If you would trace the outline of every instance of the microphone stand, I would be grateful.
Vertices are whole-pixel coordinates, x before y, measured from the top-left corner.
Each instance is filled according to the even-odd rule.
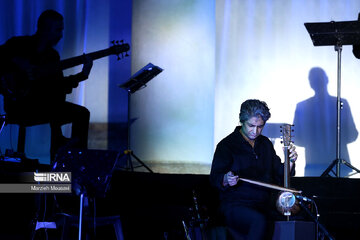
[[[303,202],[301,199],[300,201],[298,201],[299,203],[305,211],[318,226],[323,233],[327,236],[329,240],[335,240],[335,238],[331,236],[329,232],[326,229],[318,220],[310,211],[307,207]]]

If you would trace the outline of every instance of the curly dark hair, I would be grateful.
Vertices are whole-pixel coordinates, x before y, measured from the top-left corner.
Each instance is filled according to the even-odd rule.
[[[247,100],[241,104],[240,115],[239,113],[240,122],[243,123],[249,119],[253,117],[261,117],[265,123],[271,116],[271,114],[266,102],[255,99],[250,99],[248,100]]]

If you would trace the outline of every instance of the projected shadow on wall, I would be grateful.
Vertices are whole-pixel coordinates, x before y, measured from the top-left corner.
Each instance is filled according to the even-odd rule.
[[[315,91],[314,96],[298,103],[296,107],[293,124],[295,129],[294,140],[295,144],[305,148],[305,158],[306,162],[305,171],[305,176],[320,176],[332,162],[336,159],[337,105],[337,97],[329,95],[327,87],[329,81],[324,69],[317,67],[313,67],[309,73],[309,79],[310,87]],[[347,145],[357,139],[358,132],[354,123],[349,105],[346,99],[342,98],[343,108],[341,111],[341,123],[340,127],[341,131],[340,158],[345,160],[350,163],[350,157],[348,152]],[[341,165],[341,176],[347,176],[352,170],[344,165]]]

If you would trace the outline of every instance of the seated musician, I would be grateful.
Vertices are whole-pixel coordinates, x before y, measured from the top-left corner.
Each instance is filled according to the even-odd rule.
[[[272,184],[281,185],[284,175],[284,165],[281,160],[277,155],[270,140],[261,134],[266,122],[271,117],[267,103],[257,100],[248,100],[241,104],[240,116],[239,114],[241,126],[236,127],[234,131],[218,143],[213,159],[210,176],[210,183],[219,190],[220,204],[220,211],[224,217],[226,226],[232,239],[271,239],[273,228],[273,222],[270,217],[272,209],[275,209],[275,202],[270,202],[270,189],[242,181],[238,178],[244,178]],[[289,148],[290,168],[293,176],[295,172],[294,163],[297,158],[297,153],[294,145],[290,144]]]
[[[20,36],[10,38],[5,44],[0,46],[0,72],[2,76],[2,93],[4,96],[4,108],[8,117],[24,123],[42,123],[46,122],[50,123],[51,129],[51,160],[54,160],[55,154],[61,146],[72,143],[71,147],[83,148],[87,148],[89,122],[90,116],[88,109],[82,106],[72,103],[66,101],[66,94],[72,93],[72,89],[77,87],[79,82],[88,78],[93,62],[89,57],[84,58],[82,71],[78,74],[65,77],[60,66],[60,57],[54,46],[60,41],[63,36],[64,22],[61,14],[53,10],[46,10],[39,16],[37,24],[37,30],[35,34],[30,36]],[[62,133],[61,126],[68,123],[72,123],[72,128],[71,139],[65,138]]]

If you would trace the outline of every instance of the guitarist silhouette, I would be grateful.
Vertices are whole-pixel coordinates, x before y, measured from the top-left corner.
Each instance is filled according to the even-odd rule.
[[[87,148],[88,132],[90,113],[85,107],[72,103],[66,101],[66,94],[72,93],[72,89],[77,87],[79,82],[87,79],[90,73],[94,61],[90,55],[84,55],[81,62],[83,65],[82,71],[76,75],[64,76],[62,70],[59,53],[53,47],[63,38],[64,21],[63,16],[59,13],[53,10],[46,10],[39,16],[37,24],[37,30],[34,35],[13,37],[4,44],[0,46],[0,71],[2,82],[2,93],[4,96],[4,108],[8,118],[13,122],[29,125],[33,125],[46,123],[50,123],[51,129],[51,160],[52,162],[58,149],[66,144],[71,147],[82,148]],[[65,138],[62,133],[61,126],[68,123],[72,123],[72,128],[71,139]]]

